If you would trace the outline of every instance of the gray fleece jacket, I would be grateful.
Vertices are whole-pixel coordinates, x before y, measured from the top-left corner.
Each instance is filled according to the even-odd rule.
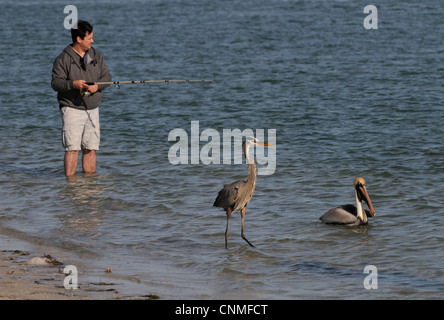
[[[85,71],[81,68],[80,56],[73,50],[70,44],[64,50],[55,60],[53,65],[51,87],[58,92],[57,96],[60,109],[65,106],[83,110],[87,109],[90,110],[98,107],[103,96],[103,91],[108,85],[99,85],[99,90],[89,96],[82,96],[79,89],[74,88],[73,84],[74,80],[84,80],[87,82],[106,82],[111,81],[112,77],[104,61],[103,55],[93,48],[89,49],[87,53],[88,57]]]

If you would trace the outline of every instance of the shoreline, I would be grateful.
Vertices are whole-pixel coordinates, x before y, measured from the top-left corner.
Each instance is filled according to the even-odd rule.
[[[119,275],[113,274],[111,269],[104,268],[100,270],[87,268],[79,257],[71,257],[56,248],[42,248],[29,243],[0,234],[0,300],[144,300],[159,299],[158,294],[151,294],[141,295],[124,293],[128,289],[125,283],[119,280]],[[63,261],[71,261],[79,268],[77,280],[78,288],[74,289],[65,288],[65,279],[68,287],[72,282],[70,273],[64,273],[66,265],[72,265]]]
[[[65,265],[49,255],[41,256],[32,252],[19,250],[2,250],[0,253],[0,300],[98,300],[121,299],[129,299],[119,295],[119,290],[114,283],[103,281],[89,281],[83,282],[79,281],[77,289],[70,289],[65,288],[65,278],[72,276],[67,273],[64,273]]]
[[[66,290],[63,286],[63,278],[64,274],[59,270],[58,266],[48,264],[48,265],[27,264],[27,258],[32,259],[31,255],[28,251],[14,250],[3,250],[0,253],[0,300],[45,300],[88,299],[92,298],[81,292],[77,293],[71,290]]]

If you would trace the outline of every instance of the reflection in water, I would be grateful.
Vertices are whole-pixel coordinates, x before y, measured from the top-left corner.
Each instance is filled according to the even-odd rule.
[[[100,176],[93,174],[85,174],[81,176],[76,175],[68,178],[66,184],[60,193],[60,199],[67,200],[70,209],[64,213],[57,216],[63,223],[63,227],[59,229],[63,233],[69,234],[74,233],[89,237],[94,237],[98,235],[97,227],[101,225],[104,219],[108,215],[102,204],[106,198],[104,195],[106,186],[99,183]]]

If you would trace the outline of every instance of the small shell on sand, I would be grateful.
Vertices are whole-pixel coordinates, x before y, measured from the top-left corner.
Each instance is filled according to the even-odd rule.
[[[46,265],[52,262],[49,259],[45,258],[37,257],[33,257],[35,258],[32,258],[24,264],[27,265]]]

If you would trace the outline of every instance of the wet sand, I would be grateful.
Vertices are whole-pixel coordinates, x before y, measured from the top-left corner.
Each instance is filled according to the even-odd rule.
[[[63,265],[52,263],[51,260],[42,256],[35,256],[29,252],[18,250],[3,250],[0,254],[0,299],[5,300],[68,300],[99,299],[111,299],[118,298],[118,291],[101,291],[104,289],[96,288],[91,285],[84,288],[72,289],[66,289],[64,285],[64,280],[67,275],[63,273],[64,269]]]
[[[0,240],[0,300],[129,300],[160,299],[156,294],[137,295],[125,293],[128,291],[127,284],[119,278],[119,274],[113,273],[112,269],[107,268],[99,269],[88,269],[79,257],[73,257],[62,251],[52,248],[43,247],[1,235]],[[68,277],[71,277],[65,267],[74,264],[79,268],[77,279],[77,289],[64,288],[73,282],[64,280]]]

